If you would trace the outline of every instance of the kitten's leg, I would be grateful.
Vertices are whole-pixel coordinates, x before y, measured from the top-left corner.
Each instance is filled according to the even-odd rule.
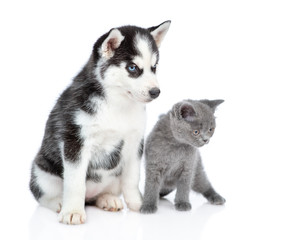
[[[191,179],[190,174],[186,171],[184,171],[181,175],[177,182],[177,189],[175,199],[175,208],[180,211],[187,211],[191,209],[191,205],[189,201],[189,193],[191,185]]]
[[[205,172],[200,158],[199,160],[196,169],[194,182],[193,189],[195,191],[202,194],[211,204],[220,205],[224,204],[225,203],[225,199],[216,192],[209,181]]]
[[[157,210],[157,206],[161,184],[161,175],[159,171],[155,171],[152,169],[156,168],[155,166],[151,167],[152,166],[148,165],[146,171],[146,176],[145,189],[142,207],[141,206],[140,212],[146,214],[151,213],[155,213]]]
[[[137,141],[136,139],[128,139],[128,144],[124,146],[123,151],[123,155],[125,159],[125,164],[121,178],[122,190],[124,199],[129,209],[133,210],[134,211],[139,211],[142,203],[142,198],[141,194],[139,190],[140,168],[141,158],[140,160],[139,148],[141,141]]]

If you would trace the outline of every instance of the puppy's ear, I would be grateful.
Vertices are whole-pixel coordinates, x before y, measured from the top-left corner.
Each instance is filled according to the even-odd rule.
[[[160,47],[161,43],[167,32],[170,26],[171,22],[172,21],[166,21],[159,25],[154,27],[148,28],[148,29],[153,37],[155,41],[158,48]]]
[[[118,29],[111,29],[107,37],[103,42],[101,48],[101,56],[107,59],[109,59],[114,56],[114,54],[115,50],[119,47],[121,43],[124,39],[124,37]]]

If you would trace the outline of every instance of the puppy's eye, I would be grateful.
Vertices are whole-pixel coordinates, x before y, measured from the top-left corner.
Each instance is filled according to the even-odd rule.
[[[131,72],[135,72],[137,70],[137,66],[134,64],[132,64],[128,66],[128,70]]]
[[[156,72],[157,64],[155,64],[155,65],[151,67],[152,72],[155,73]]]
[[[196,137],[199,133],[199,131],[198,130],[194,130],[193,133]]]
[[[137,78],[143,73],[143,69],[140,69],[136,64],[131,62],[132,63],[127,64],[126,67],[127,72],[129,73],[129,77],[136,78]]]

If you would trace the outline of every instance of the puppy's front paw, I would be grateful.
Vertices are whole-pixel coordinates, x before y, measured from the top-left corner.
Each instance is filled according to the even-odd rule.
[[[191,204],[188,202],[177,202],[179,203],[175,203],[175,206],[176,210],[181,211],[187,211],[191,210]]]
[[[151,214],[156,212],[157,210],[157,206],[155,205],[142,205],[140,211],[142,213],[147,214]]]
[[[104,194],[99,197],[96,202],[96,206],[104,210],[109,211],[119,211],[123,209],[123,205],[122,201],[119,197],[109,194]]]
[[[130,210],[138,212],[138,210],[139,212],[142,204],[141,200],[140,202],[138,201],[134,202],[127,202],[127,205]]]
[[[141,207],[142,203],[142,197],[139,191],[134,191],[132,192],[131,192],[127,194],[124,193],[124,199],[126,203],[128,208],[133,211],[139,211]]]
[[[86,215],[85,210],[79,211],[66,211],[62,210],[58,216],[59,222],[66,224],[76,225],[85,223],[86,219]]]

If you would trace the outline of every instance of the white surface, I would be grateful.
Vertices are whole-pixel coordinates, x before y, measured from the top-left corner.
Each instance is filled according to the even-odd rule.
[[[8,239],[139,239],[230,239],[283,239],[282,227],[283,203],[282,151],[283,121],[282,105],[283,55],[283,10],[281,1],[253,1],[249,0],[229,1],[176,1],[170,4],[163,1],[110,1],[92,1],[1,1],[0,6],[1,41],[0,48],[0,96],[1,170],[0,177],[1,235]],[[143,215],[125,210],[118,213],[108,213],[92,207],[87,207],[87,223],[81,226],[66,226],[58,223],[56,214],[38,206],[28,190],[30,165],[40,145],[48,115],[56,99],[87,60],[96,39],[112,27],[128,24],[150,27],[169,19],[173,20],[172,25],[161,47],[161,57],[158,76],[162,93],[160,97],[148,106],[148,118],[147,133],[151,130],[159,114],[168,110],[176,102],[185,98],[199,99],[204,98],[222,98],[226,101],[219,107],[216,133],[209,145],[201,150],[208,176],[218,192],[226,198],[227,204],[223,207],[209,205],[200,195],[191,195],[192,208],[191,212],[176,212],[173,207],[174,193],[160,202],[159,211],[153,215]],[[141,187],[143,192],[144,178],[142,174]]]

